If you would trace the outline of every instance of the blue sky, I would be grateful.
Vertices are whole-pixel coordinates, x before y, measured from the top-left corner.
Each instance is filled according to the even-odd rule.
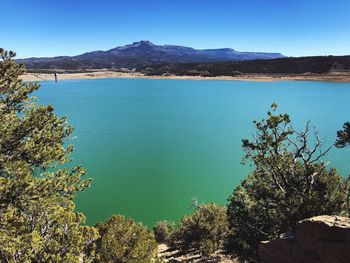
[[[230,47],[240,51],[255,51],[280,52],[288,56],[325,55],[339,55],[350,54],[350,0],[218,0],[176,0],[171,1],[161,0],[125,1],[111,0],[59,0],[0,0],[1,8],[2,33],[0,39],[0,47],[16,51],[19,57],[67,55],[73,55],[95,50],[104,50],[141,40],[149,40],[157,44],[175,44],[204,49],[211,48]]]

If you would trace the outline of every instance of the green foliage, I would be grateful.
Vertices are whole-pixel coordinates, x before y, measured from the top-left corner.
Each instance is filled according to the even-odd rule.
[[[198,206],[195,212],[191,215],[183,217],[173,236],[175,245],[181,249],[187,251],[191,249],[197,250],[205,255],[209,255],[214,252],[219,248],[228,232],[228,225],[226,211],[226,207],[215,204],[207,204],[202,206]]]
[[[73,198],[75,193],[84,189],[89,185],[89,181],[80,179],[86,173],[80,166],[72,169],[56,169],[56,165],[66,163],[69,159],[68,155],[73,149],[72,145],[65,148],[64,144],[73,130],[67,123],[65,118],[56,117],[52,106],[38,105],[31,93],[39,88],[39,84],[31,83],[23,83],[18,77],[25,72],[23,66],[13,62],[14,53],[0,49],[0,190],[0,262],[78,262],[80,257],[86,262],[91,261],[94,256],[93,243],[98,237],[97,229],[81,225],[84,221],[84,215],[75,212]]]
[[[155,238],[158,243],[163,243],[170,244],[171,242],[172,235],[174,234],[175,228],[175,223],[173,222],[169,222],[165,220],[166,221],[161,221],[156,224],[153,228],[153,233],[154,231]]]
[[[346,122],[343,126],[343,130],[338,131],[337,134],[337,139],[335,143],[335,146],[338,148],[342,148],[346,147],[350,145],[350,122]],[[350,214],[350,177],[349,175],[346,182],[347,184],[347,207],[348,217]]]
[[[97,252],[99,255],[100,260],[96,262],[115,262],[119,263],[126,262],[157,262],[157,244],[155,239],[153,233],[141,224],[120,215],[114,215],[106,222],[97,224],[97,227],[101,236],[97,243]]]
[[[272,104],[272,112],[268,112],[268,119],[255,123],[257,131],[252,140],[243,140],[243,148],[245,152],[245,159],[255,164],[255,169],[234,191],[229,199],[228,216],[232,234],[228,239],[227,248],[236,253],[243,259],[257,261],[257,249],[260,241],[278,238],[280,234],[294,230],[296,223],[300,220],[310,217],[323,214],[339,214],[344,212],[346,196],[346,181],[333,169],[328,170],[321,159],[330,149],[322,150],[322,143],[317,133],[313,134],[314,144],[311,144],[309,123],[304,131],[299,132],[293,129],[290,123],[290,117],[286,114],[275,114],[277,105]]]
[[[350,124],[349,122],[345,122],[343,126],[343,130],[338,131],[337,134],[337,139],[335,145],[338,148],[343,148],[348,145],[350,144]]]

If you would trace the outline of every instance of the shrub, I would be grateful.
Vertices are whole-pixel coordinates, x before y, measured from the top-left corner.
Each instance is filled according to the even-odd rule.
[[[161,221],[156,224],[153,228],[153,233],[154,231],[155,238],[158,243],[163,243],[170,244],[172,236],[175,230],[175,225],[173,222],[169,222],[165,220],[166,221]]]
[[[296,224],[300,220],[310,217],[323,214],[339,214],[344,212],[346,196],[346,181],[333,169],[328,170],[325,165],[320,159],[328,152],[330,148],[322,150],[322,143],[316,132],[313,137],[315,141],[312,145],[309,138],[310,130],[308,123],[305,130],[300,132],[293,129],[290,123],[290,117],[286,114],[274,114],[278,105],[272,104],[273,112],[269,112],[267,119],[255,123],[257,130],[253,140],[243,140],[243,147],[246,160],[250,161],[255,165],[255,169],[234,191],[229,199],[228,216],[230,227],[233,233],[228,237],[227,249],[233,251],[243,259],[254,261],[258,260],[257,248],[260,241],[277,238],[283,233],[289,231],[293,232]]]
[[[97,242],[96,250],[100,259],[98,262],[115,262],[119,263],[128,262],[155,262],[157,259],[157,244],[152,232],[148,230],[145,226],[132,220],[120,215],[114,215],[109,220],[104,223],[100,223],[96,225],[97,228],[101,237]]]
[[[223,206],[215,204],[206,204],[208,205],[199,206],[193,214],[182,218],[179,225],[174,234],[175,243],[180,249],[188,251],[189,249],[193,249],[197,250],[205,255],[208,255],[214,252],[218,249],[228,232],[228,225],[226,212],[226,208]]]

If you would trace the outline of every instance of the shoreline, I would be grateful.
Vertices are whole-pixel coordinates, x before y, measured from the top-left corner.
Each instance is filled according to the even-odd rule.
[[[91,71],[93,72],[77,73],[57,73],[57,77],[58,81],[63,80],[95,79],[112,78],[127,78],[160,79],[190,80],[228,80],[251,81],[263,82],[274,81],[315,81],[338,82],[350,82],[350,75],[323,74],[321,75],[314,74],[306,75],[268,74],[244,74],[237,76],[221,76],[213,77],[191,76],[181,76],[171,75],[163,76],[159,75],[151,76],[140,73],[127,73],[111,71]],[[44,73],[27,73],[20,76],[23,81],[55,81],[54,74]]]

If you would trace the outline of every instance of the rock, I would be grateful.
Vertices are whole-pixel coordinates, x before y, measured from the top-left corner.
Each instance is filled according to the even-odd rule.
[[[261,263],[278,263],[282,262],[287,263],[297,262],[304,263],[350,263],[350,218],[337,216],[317,216],[299,222],[296,228],[296,231],[294,237],[290,236],[275,240],[262,242],[259,247],[259,252]]]

